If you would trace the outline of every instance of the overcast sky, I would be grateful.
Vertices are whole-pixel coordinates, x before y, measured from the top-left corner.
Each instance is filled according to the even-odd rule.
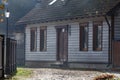
[[[10,12],[9,25],[9,31],[11,32],[12,31],[16,31],[13,29],[16,29],[15,22],[16,24],[16,20],[17,21],[27,13],[33,8],[35,7],[33,6],[37,3],[36,2],[35,0],[9,0],[9,4],[8,5],[9,7],[8,8]],[[0,23],[0,34],[4,33],[6,28],[6,21],[2,22],[4,23]],[[17,29],[19,29],[18,27]]]

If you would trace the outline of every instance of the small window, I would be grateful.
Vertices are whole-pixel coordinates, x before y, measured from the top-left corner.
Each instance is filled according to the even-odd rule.
[[[94,22],[93,25],[93,50],[96,51],[101,51],[102,49],[102,30],[103,26],[102,28],[102,22]]]
[[[47,31],[46,27],[40,27],[40,51],[46,51],[47,49]]]
[[[82,23],[84,24],[80,24],[80,51],[87,51],[88,49],[88,23]]]
[[[30,43],[31,47],[30,48],[31,51],[36,51],[37,49],[37,29],[35,28],[31,28],[30,32],[31,36],[30,34],[30,41],[31,39]]]

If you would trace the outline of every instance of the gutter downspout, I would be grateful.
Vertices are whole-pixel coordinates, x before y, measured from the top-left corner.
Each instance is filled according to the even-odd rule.
[[[104,16],[109,28],[109,42],[108,55],[109,56],[108,59],[108,63],[107,67],[109,67],[112,63],[112,41],[111,30],[111,26],[107,17],[107,15]]]

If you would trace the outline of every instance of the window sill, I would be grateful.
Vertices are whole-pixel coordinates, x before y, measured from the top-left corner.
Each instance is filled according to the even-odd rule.
[[[92,51],[102,51],[102,48],[97,48]]]
[[[88,48],[83,48],[81,49],[79,50],[81,51],[88,51]]]

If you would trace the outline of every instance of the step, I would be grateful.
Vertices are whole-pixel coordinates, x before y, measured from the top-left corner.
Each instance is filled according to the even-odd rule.
[[[51,63],[51,67],[58,68],[68,67],[69,66],[65,63],[67,62],[56,62],[52,64]]]

